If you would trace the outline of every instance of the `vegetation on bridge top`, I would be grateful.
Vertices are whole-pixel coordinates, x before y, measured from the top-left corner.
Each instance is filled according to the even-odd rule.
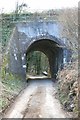
[[[37,12],[33,13],[32,13],[25,11],[24,12],[22,8],[25,7],[23,5],[21,6],[23,7],[19,9],[20,6],[17,5],[16,8],[16,10],[11,13],[7,14],[3,13],[0,15],[0,27],[1,25],[0,29],[1,33],[2,33],[0,41],[2,43],[2,47],[4,51],[6,46],[7,45],[14,27],[17,22],[26,22],[38,20],[39,21],[43,20],[44,21],[59,21],[62,25],[63,23],[63,33],[61,35],[62,38],[67,38],[68,41],[70,45],[70,48],[74,50],[75,49],[76,51],[77,47],[78,31],[77,26],[78,28],[78,24],[77,19],[78,21],[77,14],[77,8],[69,9],[54,10],[44,11],[40,13]]]

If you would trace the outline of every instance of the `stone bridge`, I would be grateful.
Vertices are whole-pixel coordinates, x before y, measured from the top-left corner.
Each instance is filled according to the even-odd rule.
[[[63,68],[66,63],[67,65],[69,61],[71,56],[70,51],[67,46],[67,40],[61,38],[61,34],[62,27],[59,22],[54,22],[50,21],[46,22],[42,21],[33,21],[35,22],[18,23],[17,23],[15,28],[12,34],[12,36],[10,42],[10,62],[9,67],[11,72],[14,73],[19,74],[24,77],[26,76],[26,60],[27,54],[31,51],[40,51],[42,52],[48,57],[49,61],[51,76],[53,79],[57,73],[58,70]]]

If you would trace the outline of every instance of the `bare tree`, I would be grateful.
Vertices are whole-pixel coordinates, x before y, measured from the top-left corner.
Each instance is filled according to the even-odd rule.
[[[63,28],[62,37],[67,38],[69,41],[70,47],[73,49],[77,50],[78,48],[78,12],[77,8],[72,8],[74,9],[66,9],[62,10],[59,16],[59,19],[63,25]]]

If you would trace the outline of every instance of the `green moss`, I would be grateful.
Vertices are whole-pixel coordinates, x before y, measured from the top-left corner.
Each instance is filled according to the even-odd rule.
[[[0,101],[0,109],[3,109],[6,105],[8,102],[9,101],[3,98],[1,98]]]
[[[7,46],[9,40],[14,27],[14,23],[13,25],[12,20],[11,14],[7,15],[6,14],[2,14],[2,31],[1,29],[2,33],[2,38],[1,43],[2,41],[3,50],[5,47],[6,46]]]

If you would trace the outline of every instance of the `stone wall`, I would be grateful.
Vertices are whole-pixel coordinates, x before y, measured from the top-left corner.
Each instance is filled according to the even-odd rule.
[[[50,65],[51,75],[53,79],[55,77],[58,70],[63,68],[65,63],[66,65],[70,60],[70,54],[71,56],[69,49],[67,48],[67,44],[65,44],[66,42],[60,38],[60,29],[61,31],[60,27],[61,27],[60,23],[56,22],[42,22],[44,21],[38,22],[38,21],[36,22],[22,23],[18,23],[15,28],[15,30],[12,36],[10,44],[10,60],[9,67],[11,72],[22,75],[24,78],[26,75],[26,54],[31,51],[36,50],[42,51],[43,52],[48,56]]]

